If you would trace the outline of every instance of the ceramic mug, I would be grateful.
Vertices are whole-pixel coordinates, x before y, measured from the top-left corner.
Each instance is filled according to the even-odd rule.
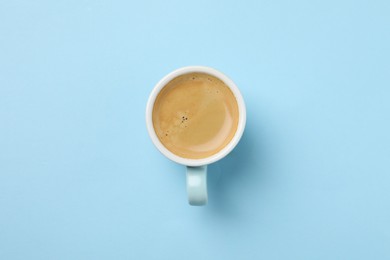
[[[202,66],[190,66],[186,67],[180,68],[168,74],[164,77],[156,84],[149,97],[146,108],[146,123],[148,132],[153,143],[161,153],[171,160],[182,165],[186,166],[187,172],[187,186],[188,200],[190,205],[205,205],[208,199],[207,190],[207,165],[215,162],[221,159],[230,153],[238,143],[244,131],[246,120],[246,110],[243,98],[235,83],[223,73],[213,68]],[[155,131],[152,119],[153,107],[156,99],[161,90],[172,80],[177,77],[189,73],[203,73],[211,75],[219,79],[229,87],[236,99],[238,106],[239,116],[237,129],[231,141],[222,149],[218,152],[206,158],[197,159],[185,158],[177,155],[168,150],[160,141]]]

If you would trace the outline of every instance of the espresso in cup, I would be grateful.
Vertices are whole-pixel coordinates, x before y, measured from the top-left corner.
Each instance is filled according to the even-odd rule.
[[[153,128],[163,146],[176,155],[184,158],[195,159],[200,159],[209,157],[220,152],[223,148],[229,144],[236,133],[239,121],[239,108],[236,98],[230,88],[221,80],[207,73],[188,73],[177,77],[173,79],[164,86],[157,96],[153,106],[152,117]]]

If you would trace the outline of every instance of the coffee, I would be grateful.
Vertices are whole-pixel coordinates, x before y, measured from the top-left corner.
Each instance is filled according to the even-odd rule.
[[[181,157],[193,159],[207,158],[217,153],[230,143],[236,132],[238,126],[239,112],[237,101],[233,93],[227,85],[219,79],[211,75],[203,73],[190,73],[179,76],[175,78],[165,85],[156,98],[153,108],[152,119],[154,129],[161,143],[171,152]]]

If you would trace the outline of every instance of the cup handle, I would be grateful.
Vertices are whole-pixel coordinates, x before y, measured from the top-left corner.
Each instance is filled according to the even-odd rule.
[[[206,204],[208,199],[207,190],[207,165],[205,166],[193,167],[187,166],[187,191],[189,204],[195,206],[199,206],[204,205]]]

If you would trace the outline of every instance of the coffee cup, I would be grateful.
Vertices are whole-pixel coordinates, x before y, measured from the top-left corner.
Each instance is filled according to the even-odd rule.
[[[146,108],[146,124],[148,132],[153,143],[159,151],[169,159],[175,162],[186,166],[187,178],[186,177],[188,200],[190,205],[205,205],[208,199],[207,190],[207,165],[216,162],[230,153],[238,143],[244,131],[246,120],[246,110],[243,98],[236,84],[223,73],[213,68],[202,66],[188,66],[176,70],[163,77],[154,87],[149,97]]]

